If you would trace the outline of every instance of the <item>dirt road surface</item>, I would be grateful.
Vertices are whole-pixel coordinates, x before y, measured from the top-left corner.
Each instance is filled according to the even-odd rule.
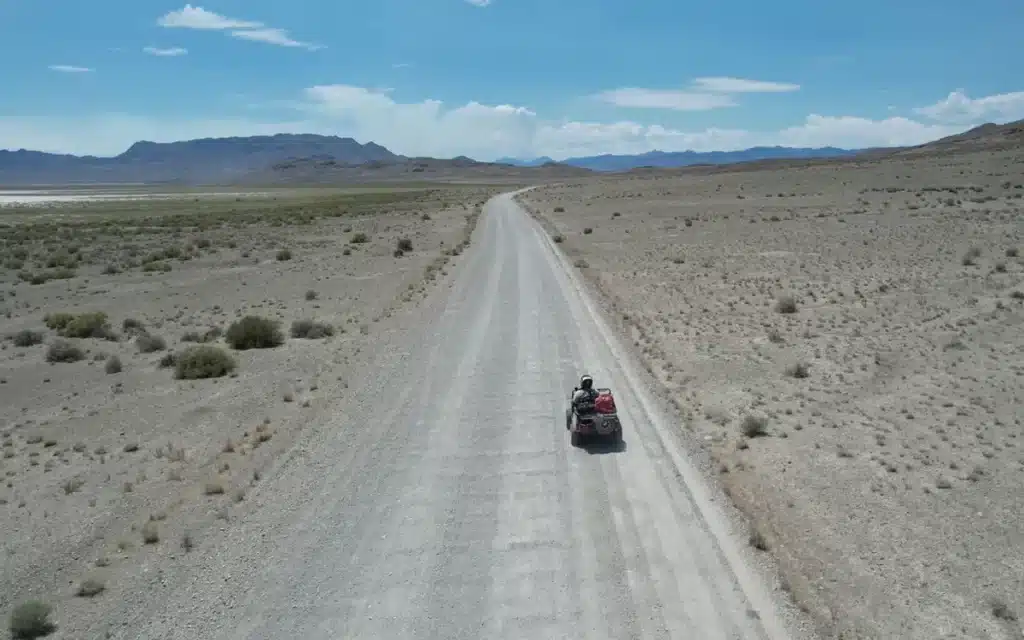
[[[798,637],[788,615],[746,559],[746,541],[737,539],[690,463],[547,234],[506,194],[490,200],[450,287],[423,311],[423,328],[380,354],[367,402],[336,418],[333,428],[313,431],[246,498],[252,508],[215,542],[181,555],[174,563],[143,572],[139,584],[89,629],[116,638],[212,639],[331,638],[609,638],[781,639]],[[616,450],[571,448],[564,426],[565,398],[584,369],[615,391],[625,427],[625,446]]]

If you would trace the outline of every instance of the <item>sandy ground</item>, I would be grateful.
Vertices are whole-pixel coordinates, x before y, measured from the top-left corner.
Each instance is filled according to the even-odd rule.
[[[677,409],[681,425],[715,459],[722,488],[751,520],[750,544],[774,556],[794,601],[814,617],[823,636],[845,638],[1020,638],[1024,601],[1024,440],[1021,436],[1024,393],[1024,240],[1024,158],[1017,151],[692,175],[668,172],[605,178],[537,188],[522,197],[587,277]]]
[[[283,193],[256,200],[95,203],[0,211],[3,264],[0,270],[0,470],[0,523],[3,569],[0,579],[0,609],[5,617],[16,603],[39,597],[65,614],[55,637],[75,637],[72,620],[98,603],[79,592],[85,582],[116,592],[119,575],[160,570],[158,560],[213,542],[247,508],[246,494],[309,424],[346,410],[346,400],[360,391],[364,371],[382,357],[383,326],[402,318],[414,324],[420,301],[448,277],[448,270],[458,260],[484,200],[499,189],[478,186],[427,190]],[[180,380],[159,361],[199,339],[227,351],[238,364],[232,375],[206,380]],[[45,324],[46,315],[105,312],[109,337],[66,338],[84,352],[78,361],[48,363],[48,350],[63,337]],[[233,321],[250,314],[280,321],[285,344],[269,349],[232,350],[212,329],[227,330]],[[291,322],[305,318],[332,325],[334,336],[305,340],[290,336]],[[412,249],[395,255],[400,238],[411,241]]]

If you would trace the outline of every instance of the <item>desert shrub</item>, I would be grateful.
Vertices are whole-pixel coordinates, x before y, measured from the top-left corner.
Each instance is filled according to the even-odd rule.
[[[776,311],[780,313],[787,314],[796,313],[798,306],[795,298],[790,295],[783,295],[778,298],[776,304]]]
[[[763,417],[751,415],[746,415],[741,424],[741,430],[744,435],[750,438],[763,436],[767,434],[767,419]]]
[[[354,244],[360,244],[369,242],[369,239],[366,233],[359,232],[354,234],[351,239],[350,242]]]
[[[121,360],[115,355],[107,359],[104,367],[106,374],[114,374],[119,373],[123,370],[123,366]]]
[[[402,238],[397,241],[396,249],[403,252],[411,252],[413,249],[413,244],[410,238]]]
[[[286,249],[281,249],[283,250],[278,251],[275,258],[279,261],[287,261],[292,259],[292,254],[290,250]]]
[[[51,343],[46,352],[46,361],[53,363],[59,363],[76,362],[84,359],[85,355],[82,349],[67,340],[58,339]]]
[[[76,594],[80,597],[93,597],[102,593],[105,589],[105,585],[101,580],[94,578],[87,578],[80,584]]]
[[[162,337],[146,333],[141,333],[136,339],[136,346],[140,353],[152,353],[166,349],[166,342]]]
[[[107,315],[103,312],[88,312],[77,315],[60,330],[61,336],[72,338],[94,338],[115,339],[113,332],[107,321]]]
[[[202,342],[202,335],[197,331],[189,331],[182,335],[181,340],[183,342]]]
[[[589,268],[589,264],[584,258],[580,258],[574,261],[574,266],[582,269]]]
[[[170,264],[166,262],[160,261],[152,262],[144,264],[142,270],[145,272],[168,272],[172,270],[172,268]]]
[[[231,324],[226,333],[226,340],[233,348],[241,350],[257,348],[272,348],[280,345],[285,341],[278,322],[256,316],[247,316]]]
[[[144,324],[139,320],[132,318],[128,318],[122,321],[122,331],[126,333],[133,333],[144,332],[145,330]]]
[[[9,619],[9,627],[12,637],[19,640],[37,638],[47,635],[55,629],[55,625],[48,619],[53,608],[46,603],[36,600],[32,600],[17,606],[12,612]]]
[[[74,319],[74,315],[66,312],[60,312],[56,313],[49,313],[44,316],[44,323],[50,330],[61,331]]]
[[[334,327],[328,324],[316,322],[310,319],[304,319],[293,322],[291,326],[290,333],[293,338],[310,339],[318,339],[326,337],[333,336],[335,332]]]
[[[169,352],[164,354],[158,362],[158,368],[168,368],[175,367],[178,359],[177,355],[173,352]]]
[[[179,379],[202,379],[220,377],[231,373],[236,367],[236,361],[222,349],[209,345],[197,345],[188,347],[174,357],[175,377]]]
[[[962,264],[965,266],[972,266],[976,264],[977,260],[981,255],[981,250],[977,247],[971,247],[965,254],[962,259]]]
[[[26,329],[15,333],[11,338],[14,345],[18,347],[27,347],[40,344],[45,340],[42,332],[35,331]]]
[[[593,229],[591,227],[587,227],[583,229],[583,234],[588,235],[593,233]]]
[[[1006,249],[1005,253],[1006,257],[1014,258],[1019,256],[1019,250],[1015,247],[1010,248]]]
[[[561,234],[557,234],[553,236],[553,239],[555,243],[560,243],[564,242],[564,236]]]
[[[799,379],[803,379],[809,377],[809,366],[805,363],[801,362],[797,362],[786,368],[785,372],[787,376]]]
[[[312,290],[308,290],[305,294],[305,299],[308,301],[312,301],[317,299],[318,298],[318,294],[316,291]]]
[[[565,208],[560,206],[556,206],[558,207],[554,207],[553,211],[556,213],[560,213],[565,212]]]

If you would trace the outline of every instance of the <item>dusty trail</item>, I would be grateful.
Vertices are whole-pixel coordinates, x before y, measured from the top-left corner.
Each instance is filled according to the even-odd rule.
[[[382,362],[377,396],[301,446],[249,498],[254,508],[216,543],[193,551],[169,573],[152,578],[165,586],[157,605],[125,601],[114,637],[196,639],[435,638],[609,638],[787,639],[771,599],[743,566],[738,544],[726,537],[724,520],[705,514],[709,503],[694,470],[687,465],[636,378],[621,366],[610,337],[546,234],[506,194],[489,201],[442,315],[430,320],[423,340],[405,353],[389,354]],[[626,430],[624,451],[592,452],[569,447],[563,421],[565,396],[584,367],[603,385],[614,387]]]

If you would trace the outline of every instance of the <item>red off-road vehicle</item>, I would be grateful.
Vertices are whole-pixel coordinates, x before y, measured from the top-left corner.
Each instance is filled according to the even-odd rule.
[[[566,412],[566,429],[570,432],[572,446],[580,446],[595,439],[618,444],[622,442],[622,426],[617,416],[617,411],[614,398],[609,388],[597,388],[588,396],[573,404],[572,397],[579,388],[575,388],[569,398],[569,407]]]

